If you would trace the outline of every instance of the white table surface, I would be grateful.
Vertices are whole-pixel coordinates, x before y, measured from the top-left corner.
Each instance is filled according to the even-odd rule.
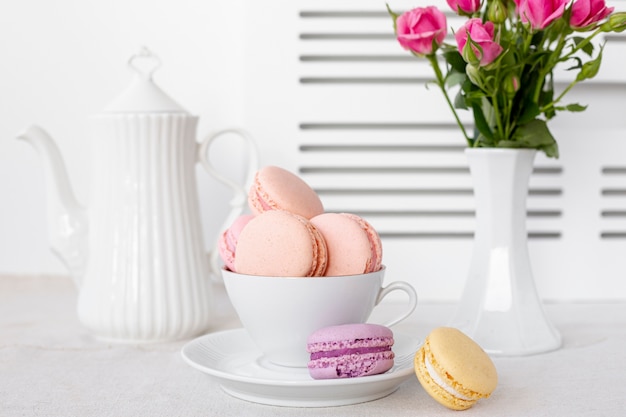
[[[132,345],[115,345],[97,341],[79,323],[75,313],[76,291],[69,279],[61,277],[22,277],[0,276],[0,416],[81,416],[223,416],[451,416],[457,413],[441,406],[428,396],[413,376],[392,394],[376,401],[340,407],[318,408],[292,408],[261,405],[234,398],[225,393],[211,377],[187,365],[179,352],[187,340],[162,344]],[[471,409],[462,412],[464,416],[625,416],[626,405],[626,302],[620,303],[604,303],[548,304],[545,310],[563,335],[564,347],[556,352],[517,358],[493,358],[499,373],[499,384],[491,398],[481,401]],[[444,325],[454,306],[445,304],[421,304],[410,319],[396,327],[397,331],[410,332],[421,339],[434,327]],[[209,332],[240,327],[222,290],[218,288],[220,313]],[[380,319],[399,306],[392,303],[380,306],[376,313]]]

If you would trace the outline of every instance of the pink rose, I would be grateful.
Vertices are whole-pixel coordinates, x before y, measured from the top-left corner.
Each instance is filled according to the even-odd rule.
[[[422,8],[419,7],[406,12],[399,16],[396,21],[396,33],[398,41],[403,48],[410,50],[419,55],[427,55],[432,54],[437,47],[442,44],[447,33],[447,23],[445,15],[440,10],[433,6]]]
[[[448,5],[457,13],[462,14],[472,14],[476,12],[480,9],[481,4],[481,0],[447,0]]]
[[[570,25],[575,28],[583,28],[596,23],[602,20],[612,13],[614,9],[613,7],[607,8],[604,0],[577,0],[573,3],[572,12],[570,19]]]
[[[503,49],[498,43],[494,41],[494,23],[488,20],[484,25],[480,18],[472,18],[467,21],[464,26],[459,29],[455,34],[458,49],[462,54],[466,61],[470,62],[475,59],[481,67],[490,64],[499,56]],[[472,41],[480,46],[480,49],[474,45],[471,45],[471,49],[465,50],[468,38],[468,34]],[[471,56],[466,56],[469,52]]]
[[[556,19],[560,18],[563,14],[566,6],[569,0],[519,0],[519,2],[516,1],[517,7],[517,12],[521,18],[522,22],[529,23],[533,29],[544,29]]]

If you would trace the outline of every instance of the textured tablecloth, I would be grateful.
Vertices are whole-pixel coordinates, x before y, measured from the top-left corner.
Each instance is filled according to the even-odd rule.
[[[396,392],[380,400],[348,406],[323,408],[290,408],[261,405],[234,398],[225,393],[211,377],[186,365],[179,352],[186,341],[163,344],[133,345],[112,345],[95,340],[79,323],[75,314],[76,292],[69,280],[62,277],[0,277],[0,416],[60,416],[67,417],[116,416],[273,416],[450,416],[459,413],[444,408],[429,397],[414,377],[402,383]],[[526,357],[494,359],[499,375],[499,385],[492,397],[463,412],[463,416],[625,416],[626,410],[626,306],[626,302],[599,304],[551,304],[546,306],[547,312],[564,337],[564,347],[556,352]],[[421,304],[411,319],[399,325],[398,331],[415,333],[421,340],[433,327],[444,325],[454,306],[442,304]],[[240,327],[222,289],[217,289],[221,312],[210,331]],[[381,317],[397,308],[395,304],[381,305],[376,313]]]

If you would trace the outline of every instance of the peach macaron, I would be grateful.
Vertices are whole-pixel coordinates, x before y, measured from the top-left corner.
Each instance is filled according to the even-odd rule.
[[[369,222],[357,215],[349,213],[324,213],[311,219],[311,221],[322,234],[326,242],[328,253],[328,265],[326,271],[326,276],[354,275],[375,272],[381,268],[382,260],[382,244],[379,235]]]
[[[236,272],[240,274],[283,277],[308,277],[323,276],[326,270],[327,262],[327,248],[322,235],[308,219],[296,214],[281,210],[270,210],[257,215],[249,221],[238,236],[234,266]]]
[[[303,179],[291,172],[283,168],[269,165],[262,168],[256,173],[253,183],[249,189],[248,200],[249,206],[253,214],[259,214],[271,210],[282,210],[297,214],[309,219],[324,212],[324,207],[318,195]]]

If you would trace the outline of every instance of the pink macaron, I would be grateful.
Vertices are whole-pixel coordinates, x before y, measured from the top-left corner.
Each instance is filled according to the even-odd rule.
[[[299,215],[281,210],[271,210],[260,214],[249,221],[238,237],[237,246],[237,251],[234,263],[235,271],[242,274],[283,277],[315,277],[324,275],[327,263],[327,250],[325,242],[321,234],[309,220]]]
[[[380,237],[372,225],[362,218],[354,214],[346,213],[325,213],[310,219],[322,234],[326,242],[328,253],[328,265],[326,271],[326,275],[330,276],[349,275],[369,273],[378,271],[382,264],[382,245]]]
[[[310,354],[310,360],[308,364],[308,370],[313,379],[327,379],[350,378],[381,374],[391,369],[394,363],[394,353],[391,348],[394,342],[393,333],[390,329],[384,326],[373,324],[346,324],[335,326],[325,327],[314,332],[308,337],[306,349]]]
[[[218,252],[226,267],[231,271],[235,271],[234,261],[236,256],[236,249],[239,236],[243,229],[254,216],[248,214],[239,216],[232,224],[229,228],[224,231],[218,243]]]
[[[256,173],[253,184],[251,185],[248,196],[248,200],[250,208],[253,214],[259,214],[271,210],[282,210],[291,212],[309,219],[324,212],[323,204],[315,191],[302,179],[288,170],[275,166],[267,166],[262,168]]]

